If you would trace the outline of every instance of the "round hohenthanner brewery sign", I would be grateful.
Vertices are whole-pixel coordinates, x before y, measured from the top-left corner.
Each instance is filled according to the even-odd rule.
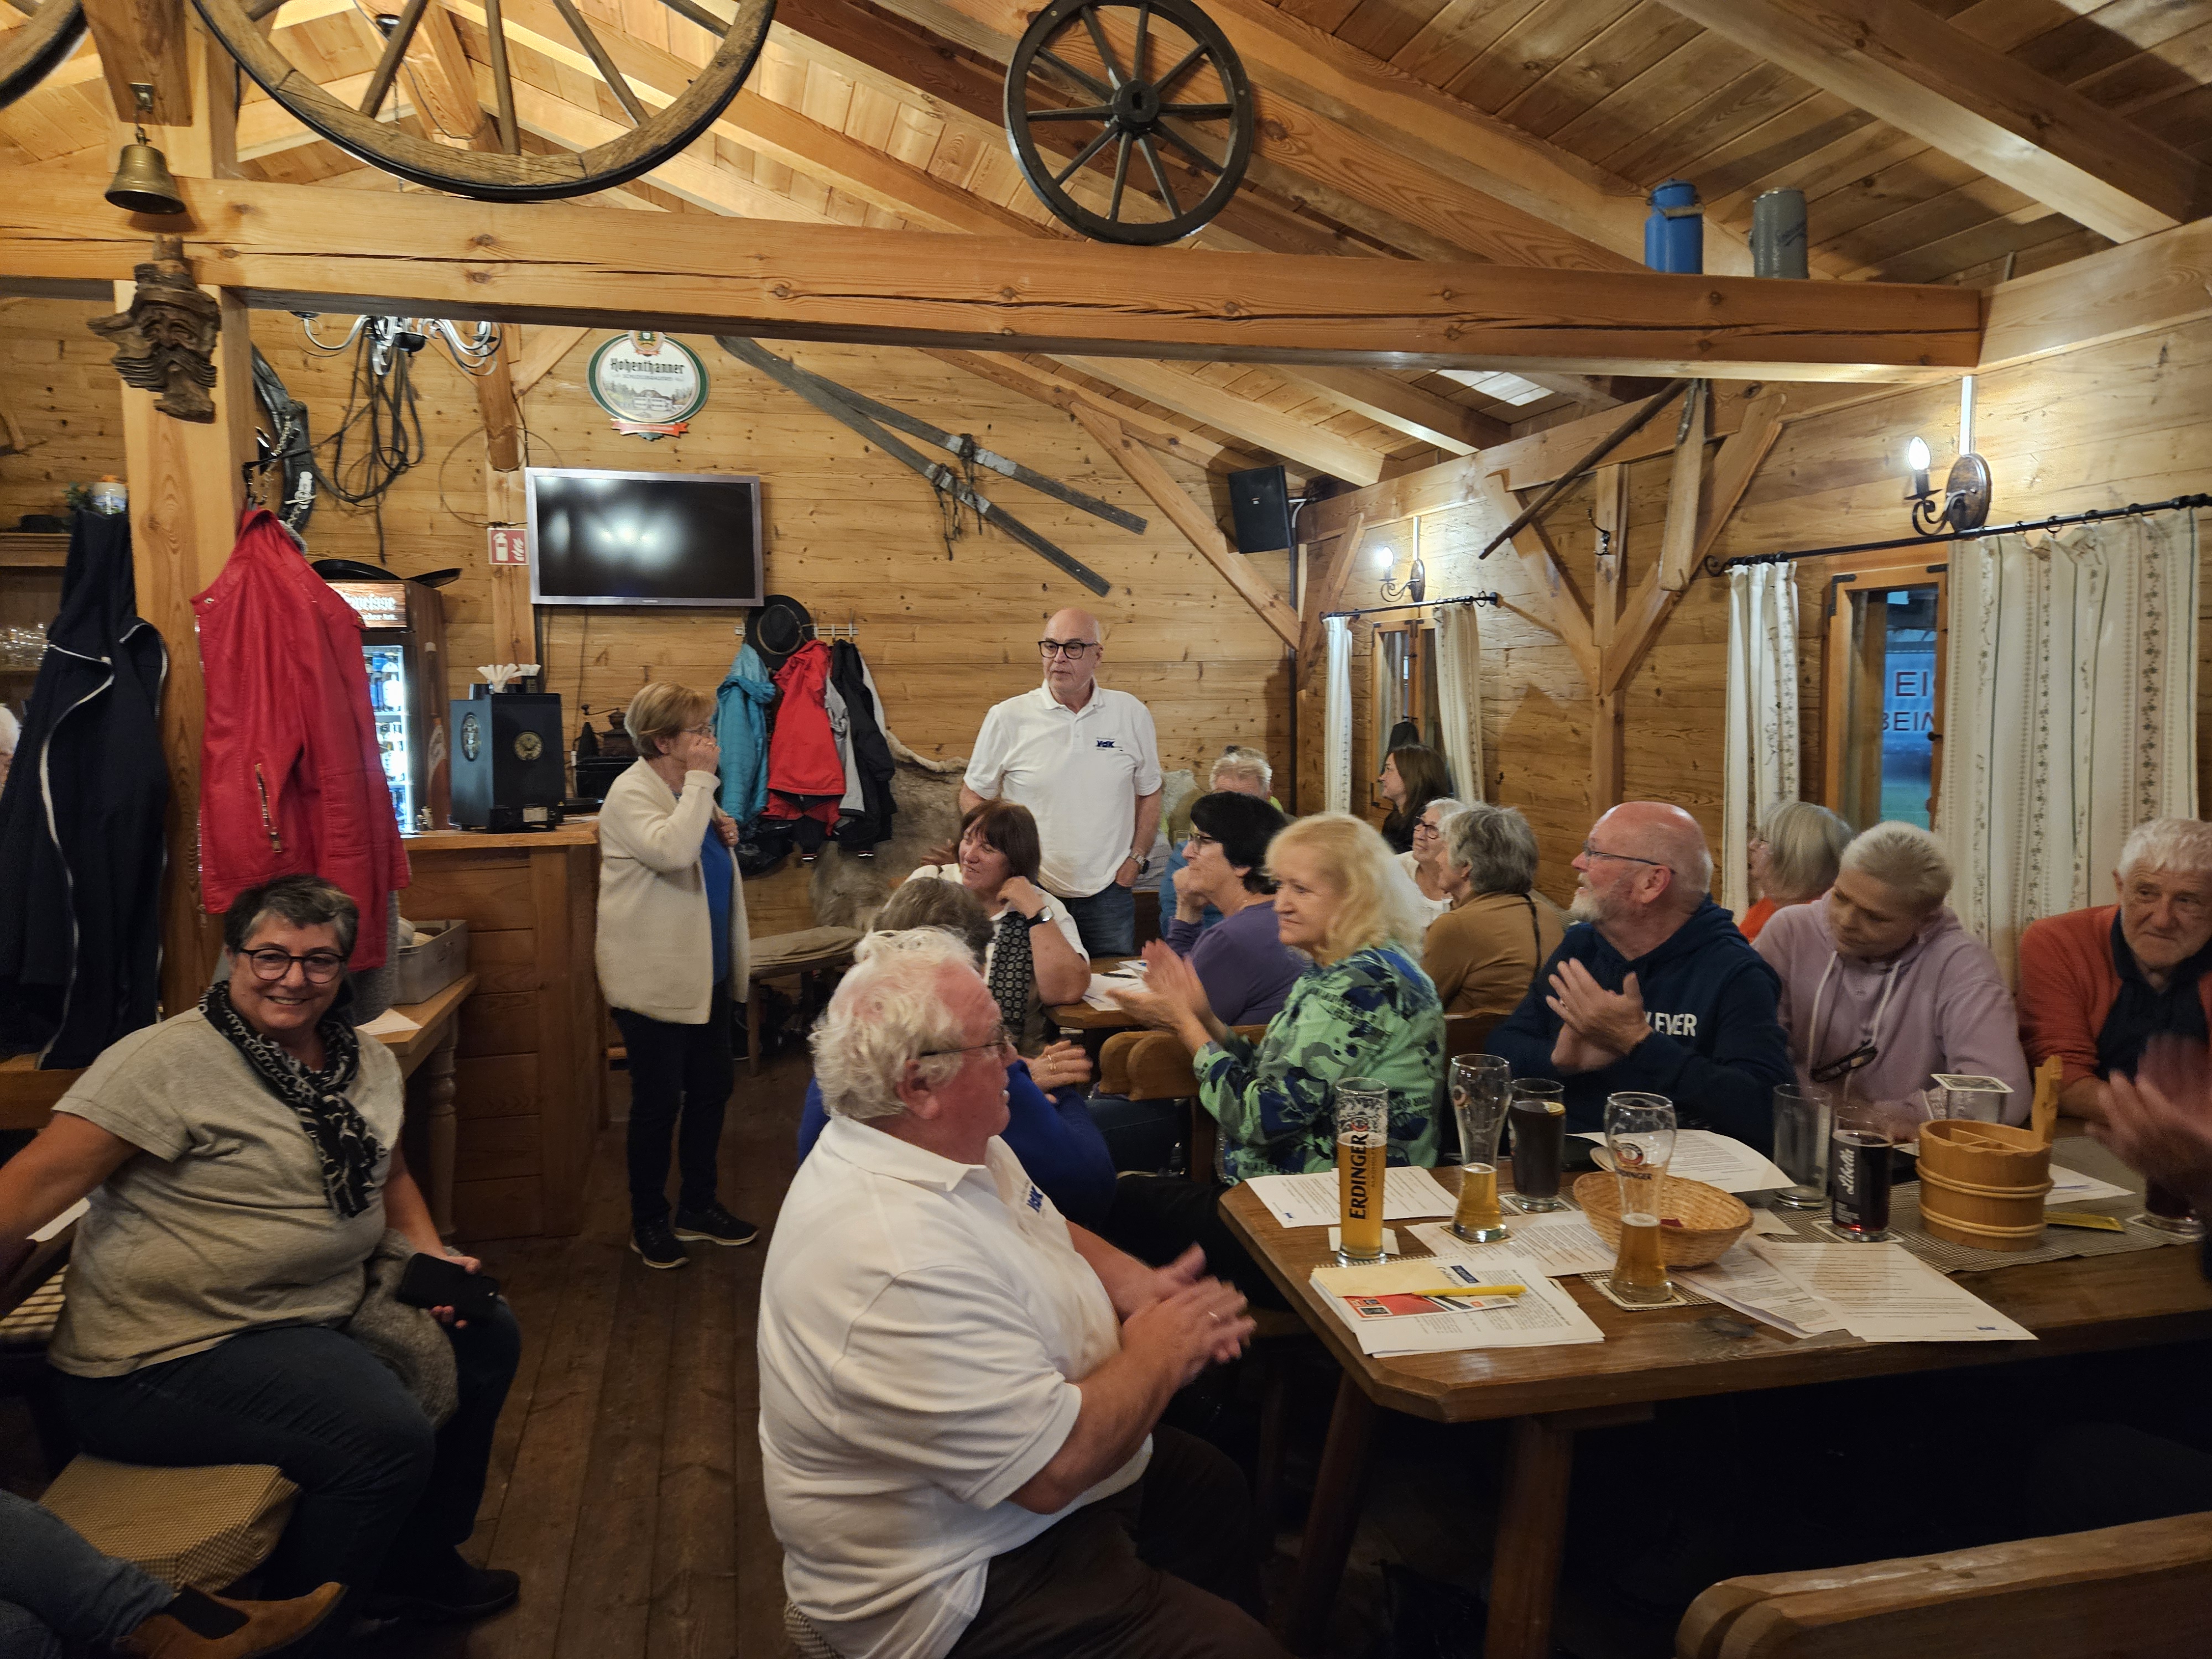
[[[613,337],[595,350],[587,370],[587,385],[593,399],[612,416],[616,431],[651,440],[683,434],[708,399],[708,379],[700,358],[683,344],[662,334],[638,331]]]

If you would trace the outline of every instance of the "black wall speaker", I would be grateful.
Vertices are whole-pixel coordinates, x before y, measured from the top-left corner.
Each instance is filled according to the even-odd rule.
[[[1291,546],[1291,527],[1285,469],[1279,465],[1233,471],[1228,475],[1237,550],[1243,554],[1287,549]]]

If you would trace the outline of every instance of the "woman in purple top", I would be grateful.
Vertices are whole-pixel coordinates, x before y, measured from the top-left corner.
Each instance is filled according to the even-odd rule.
[[[1231,1026],[1264,1024],[1281,1009],[1293,984],[1311,963],[1279,941],[1272,882],[1263,872],[1267,847],[1288,820],[1269,800],[1223,789],[1199,797],[1191,808],[1191,831],[1182,848],[1186,862],[1174,877],[1175,917],[1167,924],[1164,943],[1190,963],[1216,1015]],[[1086,1103],[1119,1170],[1156,1171],[1165,1166],[1183,1132],[1188,1113],[1178,1104],[1096,1094]],[[1151,993],[1134,988],[1112,994],[1142,1018],[1153,1004]],[[1224,919],[1208,927],[1201,920],[1210,903]]]
[[[1185,865],[1175,877],[1176,912],[1163,934],[1169,947],[1190,961],[1218,1017],[1229,1025],[1264,1024],[1280,1010],[1292,984],[1310,964],[1279,940],[1272,881],[1263,873],[1266,848],[1287,820],[1270,802],[1237,792],[1218,791],[1201,796],[1192,805],[1190,834],[1184,844]],[[1208,928],[1200,921],[1209,903],[1221,913],[1222,921]]]

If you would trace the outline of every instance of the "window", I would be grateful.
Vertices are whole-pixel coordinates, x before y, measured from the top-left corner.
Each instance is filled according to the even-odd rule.
[[[1376,625],[1371,657],[1373,684],[1371,695],[1373,761],[1368,773],[1371,804],[1387,811],[1388,805],[1375,790],[1374,780],[1390,749],[1413,741],[1441,750],[1442,738],[1432,625],[1416,619]]]
[[[1948,631],[1944,564],[1869,564],[1856,569],[1831,571],[1827,591],[1823,744],[1826,804],[1858,830],[1889,819],[1933,828],[1941,762],[1944,657]]]

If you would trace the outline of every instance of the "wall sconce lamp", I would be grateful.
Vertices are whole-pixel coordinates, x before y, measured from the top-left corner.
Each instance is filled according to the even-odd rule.
[[[1419,551],[1419,520],[1417,516],[1412,520],[1413,527],[1413,559],[1407,579],[1403,583],[1393,582],[1389,574],[1395,566],[1395,556],[1388,545],[1378,547],[1376,556],[1377,568],[1382,573],[1379,592],[1386,604],[1409,603],[1418,605],[1423,602],[1425,591],[1425,570]]]
[[[1908,442],[1906,454],[1911,484],[1905,499],[1911,507],[1911,520],[1917,532],[1925,536],[1955,535],[1976,530],[1987,521],[1994,487],[1989,465],[1973,451],[1974,380],[1970,375],[1962,381],[1960,453],[1949,471],[1939,501],[1929,480],[1930,452],[1925,441],[1915,434]]]

